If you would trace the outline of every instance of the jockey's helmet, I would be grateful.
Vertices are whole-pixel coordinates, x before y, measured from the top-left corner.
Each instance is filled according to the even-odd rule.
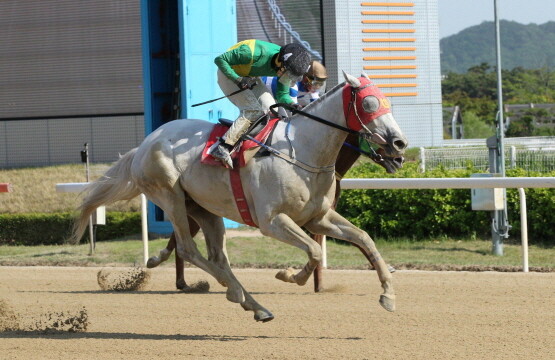
[[[304,75],[308,70],[310,65],[311,57],[308,51],[301,45],[297,43],[290,43],[281,47],[278,57],[278,61],[289,79],[293,81]]]
[[[309,69],[303,78],[303,83],[304,81],[306,87],[310,90],[316,90],[321,88],[325,86],[325,83],[327,79],[327,73],[326,69],[319,61],[313,60],[310,65]]]

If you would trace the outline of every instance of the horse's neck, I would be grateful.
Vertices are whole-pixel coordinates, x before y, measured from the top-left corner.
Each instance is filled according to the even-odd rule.
[[[358,147],[359,145],[358,140],[358,136],[351,134],[346,137],[345,143],[349,144],[350,146],[341,146],[337,159],[336,164],[336,174],[339,174],[341,176],[345,175],[347,172],[359,158],[362,154],[350,147],[351,146]]]
[[[298,159],[312,166],[328,166],[334,164],[341,146],[346,138],[347,133],[316,121],[305,117],[301,115],[294,115],[291,120],[291,125],[288,134]],[[339,93],[315,104],[309,108],[307,112],[311,114],[341,125],[345,127],[341,94]]]

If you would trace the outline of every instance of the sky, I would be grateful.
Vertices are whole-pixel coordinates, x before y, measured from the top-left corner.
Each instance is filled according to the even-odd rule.
[[[485,21],[494,21],[494,0],[437,0],[439,7],[439,20],[440,38],[455,34],[470,26],[478,25]],[[555,0],[497,0],[498,13],[499,19],[515,21],[524,24],[534,23],[539,25],[551,21],[555,21]]]

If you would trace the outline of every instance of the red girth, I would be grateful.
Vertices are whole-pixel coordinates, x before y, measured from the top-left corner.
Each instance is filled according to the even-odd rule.
[[[343,89],[343,101],[344,113],[347,123],[347,127],[358,132],[362,129],[361,121],[365,125],[382,115],[391,112],[391,107],[389,101],[377,86],[374,85],[370,80],[365,77],[358,78],[361,84],[357,89],[347,83]],[[362,106],[362,100],[368,96],[374,96],[378,99],[380,106],[378,110],[372,113],[367,113]],[[357,117],[357,113],[360,118],[360,121]],[[354,107],[356,105],[356,113]]]

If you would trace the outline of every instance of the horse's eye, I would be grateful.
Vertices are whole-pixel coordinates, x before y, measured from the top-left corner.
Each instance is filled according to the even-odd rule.
[[[379,108],[380,106],[378,98],[374,96],[370,95],[364,98],[362,102],[363,109],[368,113],[372,113],[376,112]]]

